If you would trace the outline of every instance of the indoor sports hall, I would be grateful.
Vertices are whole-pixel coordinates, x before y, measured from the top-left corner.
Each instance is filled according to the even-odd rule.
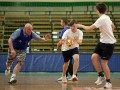
[[[0,90],[120,90],[120,1],[118,0],[0,0]],[[79,65],[77,74],[78,80],[79,81],[74,81],[68,80],[66,84],[61,81],[57,81],[62,75],[62,71],[64,61],[62,53],[57,47],[57,44],[60,38],[59,38],[61,31],[63,28],[61,25],[61,19],[66,17],[69,21],[70,20],[74,19],[78,21],[78,23],[88,26],[92,25],[99,17],[96,12],[95,6],[98,2],[102,2],[106,4],[107,6],[107,10],[105,14],[109,16],[115,26],[113,33],[116,39],[115,47],[112,56],[109,61],[108,65],[110,69],[110,73],[112,85],[112,88],[108,89],[104,89],[105,81],[100,85],[95,85],[95,81],[97,80],[98,74],[95,69],[92,63],[91,57],[93,53],[94,49],[99,41],[100,35],[100,30],[98,29],[93,30],[89,32],[81,28],[79,28],[83,33],[83,39],[82,43],[79,47],[79,57],[80,55],[79,61]],[[17,63],[17,60],[15,59],[10,69],[10,74],[6,76],[5,74],[7,57],[8,57],[8,50],[9,46],[8,44],[8,40],[12,33],[19,28],[23,28],[26,23],[31,23],[34,32],[41,37],[43,37],[47,34],[51,34],[51,38],[44,42],[40,42],[32,39],[28,44],[26,51],[26,55],[23,66],[20,70],[19,74],[17,76],[17,83],[11,83],[13,84],[8,83],[13,72],[14,68]],[[72,77],[68,73],[68,79]],[[98,62],[101,62],[100,58]]]

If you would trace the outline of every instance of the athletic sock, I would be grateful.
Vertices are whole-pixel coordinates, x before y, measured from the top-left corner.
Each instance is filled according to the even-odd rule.
[[[103,72],[99,72],[98,75],[99,76],[104,77],[104,76]]]
[[[15,78],[16,76],[16,74],[12,74],[11,78]]]
[[[111,83],[110,79],[106,79],[106,83],[107,82]]]

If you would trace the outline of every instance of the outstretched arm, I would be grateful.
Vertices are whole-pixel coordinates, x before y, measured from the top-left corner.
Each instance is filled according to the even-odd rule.
[[[50,34],[46,34],[43,39],[42,37],[40,40],[40,42],[48,41],[47,40],[51,38],[51,35]]]
[[[95,25],[87,26],[81,24],[77,24],[75,25],[79,28],[82,28],[87,31],[90,31],[96,28],[96,26]]]

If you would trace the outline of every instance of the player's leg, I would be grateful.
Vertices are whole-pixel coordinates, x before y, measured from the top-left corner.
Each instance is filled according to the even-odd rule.
[[[66,77],[68,77],[69,69],[69,67],[70,63],[69,62],[68,68],[66,72]]]
[[[66,74],[67,77],[68,73],[72,76],[73,74],[73,66],[72,59],[71,57],[70,61]],[[67,79],[70,80],[71,80],[71,78]]]
[[[70,64],[69,62],[68,70],[67,70],[71,76],[71,77],[67,79],[70,81],[72,80],[73,70],[73,65],[72,60],[74,59],[70,59]],[[76,71],[76,75],[77,77],[77,73]],[[66,75],[67,75],[67,74],[66,73]]]
[[[73,49],[72,48],[72,53],[71,54],[74,60],[73,68],[73,72],[72,79],[73,81],[77,81],[78,79],[76,75],[79,65],[79,51],[77,47]]]
[[[70,50],[66,51],[63,51],[62,53],[64,58],[63,71],[62,78],[62,82],[65,83],[67,82],[66,74],[66,70],[67,71],[70,60],[71,56],[70,55]]]
[[[75,81],[79,80],[78,79],[76,75],[79,65],[79,55],[78,54],[74,54],[73,57],[74,59],[73,70],[72,80]]]
[[[68,60],[68,62],[64,62],[63,67],[63,76],[66,76],[66,72],[68,68],[69,62]]]
[[[101,66],[99,60],[99,59],[102,54],[101,43],[98,43],[96,47],[95,48],[94,53],[93,53],[91,58],[92,60],[93,65],[96,70],[98,73],[98,77],[96,82],[94,83],[97,85],[103,84],[102,83],[104,80],[104,75],[102,71]]]
[[[72,59],[71,57],[70,62],[68,68],[68,72],[72,77],[73,73],[73,66]]]
[[[92,53],[92,59],[91,57],[93,65],[96,70],[98,73],[102,71],[99,60],[98,60],[100,56],[98,54],[94,53],[93,55]]]
[[[17,54],[16,59],[17,57],[17,63],[13,70],[13,73],[8,83],[13,84],[11,83],[16,83],[17,82],[16,77],[19,72],[20,71],[23,64],[23,60],[24,61],[26,56],[26,52],[25,51],[21,51],[17,50]]]
[[[114,44],[103,44],[103,48],[102,46],[103,50],[103,53],[101,58],[102,60],[101,64],[102,62],[102,67],[104,71],[106,79],[106,83],[104,87],[105,88],[111,88],[112,86],[112,84],[110,80],[110,70],[108,65],[108,61],[109,61],[113,53],[114,48]]]
[[[65,70],[66,69],[66,62],[64,62],[63,66],[63,70],[64,70],[61,77],[57,79],[59,80],[57,81],[61,81],[63,76],[64,76],[63,73],[66,73],[65,77],[66,76],[67,79],[68,75],[68,70],[69,69]],[[67,64],[69,64],[69,62],[67,62]],[[68,68],[69,65],[67,65]]]
[[[112,84],[110,80],[110,70],[108,66],[108,60],[106,60],[102,59],[102,65],[106,79],[106,83],[104,87],[105,88],[111,88],[112,86]]]
[[[62,76],[63,74],[62,78],[62,82],[65,83],[67,82],[66,74],[67,68],[68,70],[69,61],[65,62],[64,61],[63,68],[63,72]]]
[[[11,66],[13,62],[15,57],[12,57],[10,50],[8,50],[8,57],[6,62],[6,66],[5,75],[9,75],[10,73]]]

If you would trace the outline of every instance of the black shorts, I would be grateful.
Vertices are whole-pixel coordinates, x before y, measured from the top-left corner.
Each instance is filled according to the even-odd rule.
[[[77,47],[76,48],[65,51],[62,51],[63,59],[64,57],[64,62],[68,62],[71,58],[72,60],[72,56],[75,54],[79,54],[79,51]]]
[[[94,53],[96,53],[100,55],[101,57],[101,59],[109,60],[111,57],[112,56],[115,44],[111,44],[103,43],[99,42],[96,47],[94,51]]]

